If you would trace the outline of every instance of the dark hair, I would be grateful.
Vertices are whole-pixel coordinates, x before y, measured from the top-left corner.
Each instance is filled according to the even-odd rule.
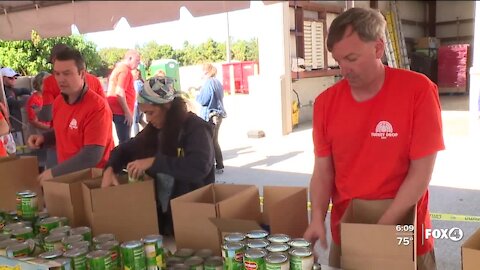
[[[56,56],[55,60],[66,61],[70,60],[74,60],[77,67],[79,74],[81,70],[85,70],[86,65],[83,57],[79,51],[75,49],[69,48],[64,48],[66,49],[60,51]]]
[[[327,48],[330,53],[336,43],[343,39],[346,30],[348,26],[352,27],[353,32],[356,32],[361,40],[365,42],[374,41],[381,37],[385,42],[385,30],[386,22],[383,16],[379,11],[369,8],[350,8],[341,14],[333,20],[328,31],[327,42]]]
[[[58,53],[63,50],[69,48],[71,48],[67,45],[62,43],[58,43],[52,48],[51,53],[49,58],[49,62],[52,63],[53,63],[53,60],[56,59]]]

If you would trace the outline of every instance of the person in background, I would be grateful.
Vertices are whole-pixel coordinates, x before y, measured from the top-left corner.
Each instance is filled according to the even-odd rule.
[[[119,184],[117,176],[123,169],[127,169],[130,178],[135,179],[142,177],[145,173],[156,180],[157,208],[161,235],[172,235],[172,221],[169,200],[211,183],[215,181],[214,166],[214,151],[212,141],[213,131],[211,126],[193,113],[187,111],[185,102],[180,96],[176,96],[173,87],[173,79],[157,76],[147,80],[139,93],[138,101],[140,110],[146,114],[147,126],[131,140],[119,145],[112,151],[104,172],[102,183],[102,187]]]
[[[196,98],[196,100],[201,106],[199,116],[206,121],[214,125],[214,131],[213,142],[215,151],[216,173],[222,174],[224,170],[223,157],[221,148],[218,141],[219,132],[222,121],[222,119],[226,117],[226,113],[223,102],[224,92],[223,86],[219,80],[215,78],[217,71],[215,67],[209,63],[203,64],[203,73],[206,80],[201,88],[199,93]]]
[[[310,183],[311,213],[311,222],[303,237],[315,244],[316,239],[326,248],[325,220],[330,200],[333,204],[330,218],[332,237],[329,262],[330,266],[339,268],[341,252],[340,241],[340,227],[341,219],[352,199],[376,200],[391,199],[393,201],[376,223],[386,225],[397,225],[416,204],[417,262],[417,269],[436,269],[433,239],[423,239],[423,229],[431,228],[431,224],[428,206],[429,196],[428,187],[431,179],[437,152],[445,148],[443,141],[441,111],[437,86],[424,75],[410,70],[391,68],[382,64],[385,47],[385,19],[379,11],[371,9],[350,8],[334,19],[328,32],[327,47],[333,57],[339,64],[343,79],[320,94],[315,100],[313,118],[314,168]]]
[[[8,119],[8,115],[6,111],[6,107],[4,106],[2,102],[0,102],[0,153],[0,157],[4,157],[8,156],[8,154],[5,147],[2,139],[1,138],[2,137],[10,132],[10,126],[7,119]]]
[[[67,48],[58,53],[54,62],[53,73],[61,90],[61,95],[56,98],[53,104],[53,131],[42,134],[31,135],[28,139],[28,146],[33,149],[55,145],[59,164],[41,173],[38,178],[40,183],[53,177],[92,167],[103,168],[107,161],[114,145],[112,135],[112,114],[105,98],[88,89],[86,78],[85,61],[78,50]]]
[[[126,142],[130,137],[130,131],[133,121],[133,114],[135,105],[136,93],[134,87],[134,80],[131,71],[137,68],[140,63],[140,54],[134,50],[128,50],[121,62],[117,63],[109,78],[107,94],[107,99],[113,114],[113,118],[119,143]]]
[[[33,90],[34,90],[32,94],[28,100],[26,106],[26,110],[29,123],[30,134],[38,134],[48,130],[51,128],[51,122],[40,121],[37,115],[41,110],[43,106],[43,83],[46,77],[50,76],[50,73],[42,71],[35,76],[32,82]]]
[[[132,74],[134,81],[134,90],[135,88],[137,98],[135,103],[134,114],[134,119],[133,128],[134,136],[136,136],[139,132],[139,124],[143,129],[147,124],[143,118],[143,113],[139,110],[138,103],[138,94],[142,87],[144,82],[139,69],[134,69],[133,71],[132,69]]]

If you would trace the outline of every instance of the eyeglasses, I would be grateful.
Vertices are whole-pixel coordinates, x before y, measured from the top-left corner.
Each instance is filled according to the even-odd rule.
[[[18,78],[16,77],[5,77],[12,80],[16,80]]]

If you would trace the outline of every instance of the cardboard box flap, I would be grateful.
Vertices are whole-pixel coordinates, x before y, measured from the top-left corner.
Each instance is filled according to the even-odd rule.
[[[92,168],[90,169],[86,169],[78,171],[64,175],[48,180],[47,179],[45,183],[51,182],[64,183],[68,184],[71,183],[79,182],[85,180],[101,177],[103,173],[102,169],[96,168]]]
[[[209,218],[209,219],[217,228],[222,234],[224,233],[228,233],[239,232],[246,233],[252,230],[257,230],[262,229],[257,222],[256,222],[252,220],[234,219],[220,218]]]
[[[214,199],[216,203],[220,202],[226,199],[230,199],[232,197],[245,190],[249,190],[256,187],[249,185],[245,185],[219,184],[215,184],[213,185],[214,193]],[[257,190],[257,196],[258,194],[258,188]]]
[[[303,234],[307,228],[308,224],[307,201],[307,189],[303,187],[283,187],[265,186],[263,189],[264,198],[263,215],[264,223],[270,225],[271,234],[282,233],[287,234],[293,237],[303,237]]]
[[[209,184],[209,185],[196,189],[195,192],[190,192],[176,198],[171,201],[175,201],[178,203],[185,202],[189,203],[193,202],[200,203],[206,203],[210,204],[214,203],[214,197],[213,184]]]
[[[5,157],[0,157],[0,163],[6,162],[14,160],[21,158],[22,157],[14,156],[9,156]]]
[[[252,220],[260,224],[261,220],[260,204],[258,188],[255,186],[241,186],[237,192],[232,194],[232,196],[228,198],[225,198],[216,204],[217,217],[226,218],[230,218]],[[228,189],[228,191],[233,191],[234,189],[232,184]],[[222,188],[222,192],[226,190]]]
[[[467,248],[471,249],[480,250],[480,230],[477,230],[474,234],[469,237],[462,245],[462,248]]]
[[[370,258],[349,256],[348,258],[341,256],[341,263],[342,269],[369,270],[386,270],[384,269],[393,270],[416,270],[416,265],[415,261],[409,261],[401,260],[389,259],[370,257]]]

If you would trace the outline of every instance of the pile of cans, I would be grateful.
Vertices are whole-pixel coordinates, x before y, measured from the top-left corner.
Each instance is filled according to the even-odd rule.
[[[321,269],[320,265],[314,262],[314,258],[312,250],[311,243],[301,238],[297,238],[291,239],[287,234],[275,234],[269,235],[267,231],[263,230],[255,230],[248,233],[233,233],[225,235],[222,247],[222,255],[225,264],[224,269],[227,270],[290,270],[304,270]]]
[[[222,257],[214,255],[212,250],[208,249],[201,249],[196,251],[192,249],[187,248],[183,248],[177,250],[173,255],[166,258],[166,268],[169,270],[223,270],[223,261]]]

